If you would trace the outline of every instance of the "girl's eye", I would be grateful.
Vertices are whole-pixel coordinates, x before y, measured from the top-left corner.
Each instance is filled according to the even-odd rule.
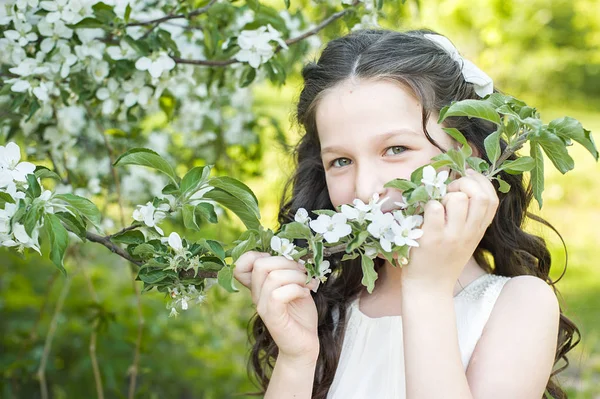
[[[340,167],[346,166],[350,164],[352,162],[347,158],[337,158],[330,162],[330,166],[339,168]]]
[[[403,146],[393,146],[387,148],[386,151],[385,155],[396,155],[401,153],[405,151],[407,148]]]

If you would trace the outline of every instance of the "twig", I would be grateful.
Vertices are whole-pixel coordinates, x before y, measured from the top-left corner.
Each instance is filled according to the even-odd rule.
[[[143,316],[141,301],[141,294],[139,286],[136,282],[136,273],[131,267],[130,270],[132,277],[131,281],[135,292],[137,305],[138,327],[133,363],[129,368],[130,380],[128,396],[128,399],[133,399],[135,395],[137,376],[138,376],[140,355],[143,329],[145,322]]]
[[[100,371],[96,354],[97,334],[99,324],[99,320],[97,317],[94,321],[90,338],[89,352],[91,361],[96,388],[98,399],[104,399],[103,385]],[[93,286],[92,280],[83,267],[81,269],[87,283],[89,293],[93,300],[96,305],[99,305],[99,299],[97,294]]]
[[[90,241],[95,242],[101,244],[113,252],[125,259],[138,266],[140,266],[144,263],[138,261],[133,258],[124,250],[116,244],[112,242],[108,236],[101,236],[90,232],[86,232],[86,238]]]
[[[58,317],[62,309],[64,302],[69,291],[73,275],[69,274],[66,278],[56,305],[48,333],[45,340],[44,348],[39,367],[37,371],[37,376],[40,382],[41,395],[42,399],[48,399],[48,389],[45,377],[45,371],[53,340],[57,327],[58,321]]]
[[[141,26],[154,24],[157,25],[163,22],[174,19],[191,18],[207,12],[210,7],[217,1],[215,0],[211,0],[207,5],[203,7],[186,14],[185,13],[179,14],[170,14],[166,16],[152,20],[146,21],[128,23],[126,26]]]
[[[353,8],[346,8],[346,9],[333,14],[312,29],[294,38],[290,38],[285,41],[286,45],[291,45],[306,38],[316,34],[317,33],[328,25],[347,14]],[[187,64],[220,67],[228,66],[229,65],[240,62],[235,59],[224,60],[220,61],[216,60],[194,60],[171,57],[175,62],[181,64]],[[279,44],[274,51],[275,54],[284,49]],[[356,6],[359,2],[358,0],[354,0],[351,6]]]

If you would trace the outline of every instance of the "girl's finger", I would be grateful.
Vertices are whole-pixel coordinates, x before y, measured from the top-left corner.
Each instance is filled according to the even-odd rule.
[[[264,283],[269,273],[275,270],[282,269],[298,270],[301,271],[303,267],[297,262],[288,259],[282,256],[268,256],[270,257],[258,258],[254,263],[254,267],[252,271],[251,287],[252,295],[254,303],[257,303]]]
[[[263,257],[270,256],[270,254],[256,251],[248,251],[240,256],[235,263],[235,267],[233,269],[233,274],[236,279],[243,285],[248,288],[251,288],[252,271],[254,263],[257,259]]]
[[[263,319],[268,318],[269,315],[274,315],[279,316],[285,314],[287,310],[287,304],[297,299],[306,298],[310,296],[310,289],[304,288],[297,284],[287,284],[270,292],[268,296],[264,298],[264,302],[261,298],[261,305],[257,307],[257,312]]]
[[[267,276],[258,295],[258,303],[255,304],[259,306],[260,301],[269,298],[271,292],[280,287],[290,284],[297,284],[303,287],[311,289],[316,285],[316,280],[312,279],[309,284],[306,284],[307,275],[298,270],[280,269],[282,270],[272,270]]]
[[[452,182],[448,187],[448,192],[461,192],[467,195],[469,200],[468,211],[468,215],[465,222],[470,229],[476,229],[478,232],[483,226],[487,226],[490,222],[489,218],[491,201],[489,195],[488,190],[482,186],[481,182],[471,176],[474,176],[467,172],[468,176],[464,177]],[[485,177],[481,176],[483,178],[487,180]]]
[[[445,209],[443,205],[439,202],[434,200],[429,200],[426,204],[424,208],[424,220],[422,230],[424,230],[424,237],[431,236],[439,232],[442,232],[445,224]]]
[[[489,200],[486,217],[484,218],[485,222],[480,226],[485,230],[493,220],[497,211],[499,204],[499,199],[498,194],[493,184],[488,178],[481,174],[474,171],[469,173],[471,178],[472,178],[479,182],[482,189],[486,191]]]
[[[445,206],[446,220],[446,230],[452,234],[458,234],[463,231],[469,211],[469,198],[464,192],[451,192],[446,194],[442,200],[442,204]]]

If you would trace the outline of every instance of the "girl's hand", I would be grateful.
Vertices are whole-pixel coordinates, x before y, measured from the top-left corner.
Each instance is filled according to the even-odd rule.
[[[419,247],[411,248],[409,264],[402,269],[402,281],[411,284],[417,284],[423,287],[446,290],[451,292],[464,267],[473,254],[487,229],[493,220],[499,203],[496,191],[492,184],[486,177],[468,168],[467,175],[450,183],[446,194],[441,202],[429,201],[425,207],[423,228],[423,236],[419,240]]]
[[[297,262],[289,260],[281,256],[271,256],[265,253],[251,251],[242,255],[237,261],[234,270],[234,276],[238,281],[251,290],[252,299],[257,308],[257,312],[265,324],[279,350],[279,354],[291,359],[299,359],[316,358],[319,352],[319,341],[317,331],[318,322],[316,305],[310,294],[310,289],[316,288],[316,279],[312,280],[309,284],[305,284],[307,276],[303,266]]]

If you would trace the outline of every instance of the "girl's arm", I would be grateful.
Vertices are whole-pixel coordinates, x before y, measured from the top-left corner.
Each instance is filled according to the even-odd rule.
[[[312,391],[316,366],[316,360],[306,359],[291,359],[281,355],[276,360],[275,367],[264,398],[267,399],[285,399],[290,398],[301,399],[303,398],[310,399],[312,395]]]
[[[472,356],[466,374],[463,369],[459,349],[452,292],[437,292],[416,285],[404,284],[402,291],[402,303],[407,399],[434,398],[464,399],[473,398],[542,398],[553,365],[558,335],[559,309],[557,299],[550,287],[541,279],[531,276],[517,276],[506,282]]]

